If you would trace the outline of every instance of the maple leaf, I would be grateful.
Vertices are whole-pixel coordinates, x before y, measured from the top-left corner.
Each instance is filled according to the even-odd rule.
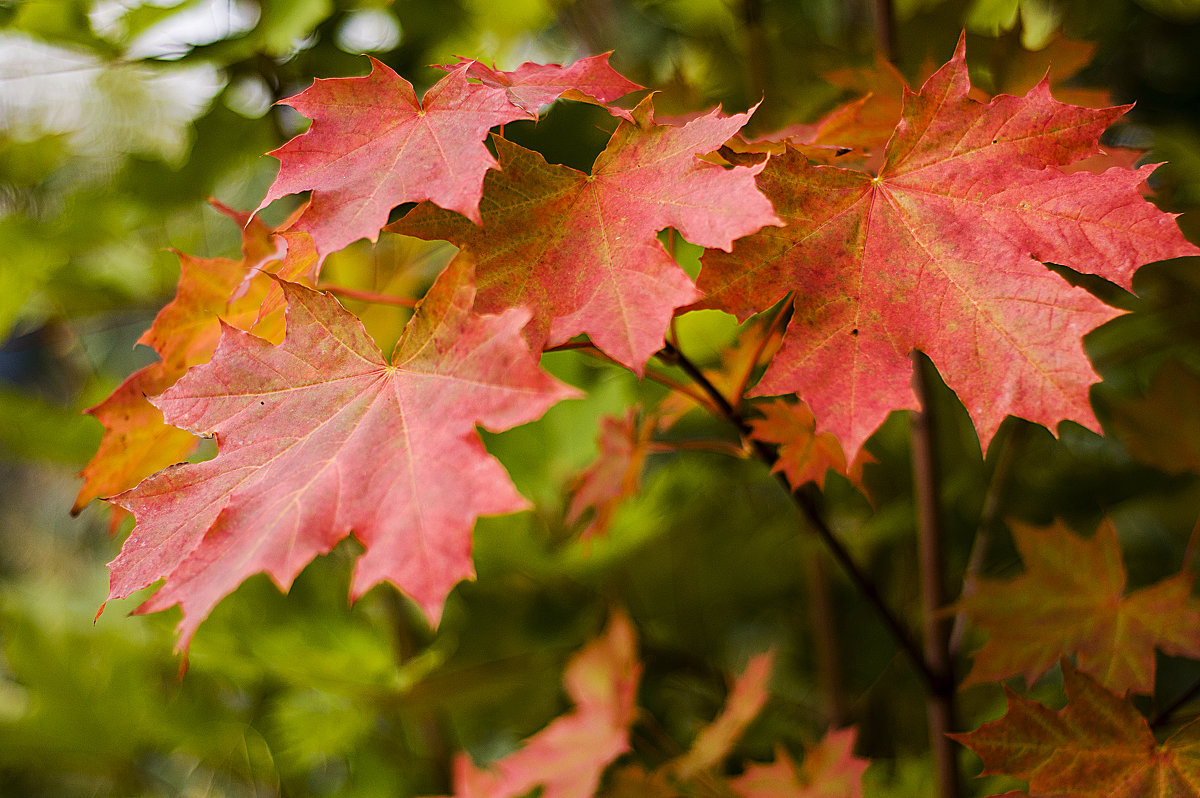
[[[461,58],[458,64],[441,67],[450,70],[465,64],[468,77],[478,80],[485,85],[502,90],[510,103],[535,115],[541,107],[560,98],[570,99],[598,104],[618,116],[632,120],[629,111],[607,105],[612,101],[632,92],[646,88],[627,79],[608,65],[611,52],[578,60],[568,67],[557,65],[542,65],[526,62],[513,71],[498,71],[474,60]]]
[[[975,752],[984,761],[983,775],[1002,774],[1028,780],[1030,798],[1141,798],[1145,796],[1200,797],[1200,725],[1189,724],[1161,744],[1157,742],[1147,722],[1128,700],[1122,699],[1064,660],[1062,666],[1068,705],[1058,713],[1006,689],[1008,709],[1004,718],[986,723],[973,732],[949,735]]]
[[[1023,97],[1000,96],[985,105],[970,98],[962,41],[955,55],[915,93],[905,94],[903,117],[888,144],[879,175],[810,163],[793,151],[770,161],[758,182],[788,226],[781,230],[768,228],[739,242],[731,254],[707,252],[697,286],[708,295],[698,306],[720,308],[745,319],[793,291],[795,311],[781,349],[754,391],[755,396],[796,393],[812,407],[820,429],[834,432],[851,458],[891,410],[918,406],[912,387],[911,351],[926,352],[969,411],[984,446],[1009,413],[1052,427],[1065,418],[1096,428],[1086,391],[1095,378],[1080,338],[1118,312],[1049,271],[1042,262],[1054,262],[1099,275],[1129,289],[1131,274],[1145,262],[1200,253],[1183,238],[1173,218],[1142,199],[1138,188],[1154,168],[1068,174],[1058,168],[1097,152],[1097,137],[1125,108],[1087,109],[1055,102],[1044,81]]]
[[[281,161],[280,171],[258,209],[285,195],[312,190],[311,204],[292,228],[311,234],[321,258],[363,237],[375,242],[392,208],[402,203],[429,200],[479,222],[478,205],[485,173],[497,165],[483,141],[490,128],[532,115],[511,103],[504,91],[467,81],[468,64],[453,70],[427,91],[419,102],[411,83],[372,57],[372,72],[365,77],[316,80],[312,87],[284,102],[313,120],[310,129],[270,153]]]
[[[810,409],[803,403],[793,404],[781,399],[758,407],[765,417],[749,420],[752,438],[778,446],[779,457],[771,471],[784,473],[793,490],[808,482],[814,482],[822,488],[828,470],[844,475],[848,474],[846,461],[840,445],[832,434],[815,432],[816,423]]]
[[[1126,577],[1115,527],[1105,520],[1091,539],[1080,538],[1061,524],[1042,529],[1013,524],[1014,541],[1027,570],[1012,580],[979,579],[969,594],[954,605],[990,636],[984,647],[975,654],[973,668],[964,684],[997,681],[1020,673],[1030,685],[1065,655],[1078,655],[1078,666],[1116,692],[1152,693],[1154,687],[1155,647],[1168,654],[1200,658],[1200,603],[1191,598],[1192,576],[1183,573],[1125,595]]]
[[[84,481],[72,511],[77,513],[94,498],[111,496],[135,486],[142,479],[168,466],[182,461],[197,446],[195,436],[164,423],[161,411],[146,398],[166,391],[191,366],[207,361],[215,349],[220,335],[219,317],[227,323],[277,342],[283,335],[282,313],[274,312],[281,290],[266,274],[272,273],[291,281],[315,280],[315,260],[303,234],[277,234],[257,219],[212,200],[212,205],[243,227],[242,259],[235,260],[224,258],[200,259],[179,252],[181,272],[175,298],[159,311],[153,323],[137,342],[152,348],[161,359],[135,372],[102,402],[86,411],[103,424],[105,431],[97,451],[82,473]]]
[[[744,798],[863,798],[862,777],[869,762],[852,754],[857,732],[852,728],[831,731],[815,746],[805,752],[804,759],[799,769],[782,748],[777,749],[775,762],[767,765],[755,764],[748,766],[743,774],[730,782],[733,791]]]
[[[746,123],[750,113],[723,117],[715,110],[679,128],[655,124],[650,97],[633,111],[634,123],[622,122],[588,175],[563,165],[550,165],[541,155],[496,137],[494,141],[502,170],[488,174],[480,207],[482,227],[427,204],[420,205],[388,230],[430,239],[443,239],[473,248],[479,259],[479,309],[488,312],[524,304],[535,312],[527,336],[533,349],[557,345],[582,332],[612,358],[641,374],[649,357],[663,345],[664,335],[675,310],[700,298],[692,282],[656,239],[657,231],[673,226],[691,243],[729,250],[734,239],[777,221],[770,204],[754,186],[754,177],[763,165],[725,169],[696,157],[715,150]]]
[[[558,718],[524,742],[522,747],[483,768],[475,766],[465,752],[457,755],[454,764],[455,798],[517,798],[540,786],[542,798],[593,798],[604,769],[629,748],[628,733],[636,712],[636,694],[641,672],[633,626],[623,613],[614,612],[604,633],[572,658],[564,675],[564,686],[576,709]]]
[[[621,502],[638,492],[643,465],[650,448],[654,419],[638,420],[638,408],[630,408],[623,418],[607,417],[601,419],[598,440],[599,451],[596,460],[575,478],[571,487],[571,498],[565,518],[567,524],[577,524],[591,511],[591,517],[580,534],[580,538],[586,539],[605,532]]]
[[[551,405],[575,392],[541,372],[519,336],[528,311],[514,309],[494,317],[470,314],[474,291],[469,257],[464,252],[443,273],[409,324],[388,364],[358,320],[327,295],[287,283],[287,334],[279,347],[226,325],[213,360],[192,370],[154,402],[172,424],[218,440],[219,452],[213,461],[175,466],[152,477],[113,500],[136,515],[137,525],[111,566],[110,598],[121,598],[165,576],[165,584],[138,611],[149,612],[181,604],[180,648],[184,648],[212,607],[249,575],[264,571],[284,590],[307,563],[353,531],[366,548],[355,569],[350,593],[356,598],[385,578],[410,595],[435,623],[452,584],[471,575],[470,532],[477,516],[513,512],[526,506],[501,465],[485,453],[474,426],[499,431],[537,418]]]
[[[773,652],[765,652],[752,658],[734,683],[721,713],[699,732],[688,751],[681,757],[671,762],[668,766],[678,779],[685,780],[692,778],[701,772],[719,764],[764,706],[769,697],[768,689],[774,661]]]

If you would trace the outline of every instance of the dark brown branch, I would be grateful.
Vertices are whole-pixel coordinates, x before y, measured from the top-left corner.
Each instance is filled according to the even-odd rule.
[[[818,550],[817,555],[806,559],[806,584],[808,591],[809,619],[816,644],[815,648],[817,686],[821,699],[821,708],[825,723],[832,728],[844,726],[847,722],[842,683],[843,666],[837,632],[837,626],[832,585],[827,567],[827,558],[822,550]]]
[[[711,412],[720,412],[712,404],[709,396],[696,390],[690,386],[684,384],[663,373],[647,368],[644,377],[687,397]],[[624,367],[625,366],[612,358],[589,341],[568,342],[544,349],[543,352],[579,351],[613,364]]]
[[[927,711],[931,747],[934,755],[935,781],[939,798],[957,798],[961,794],[957,763],[957,746],[947,735],[956,729],[955,717],[953,667],[949,648],[952,619],[941,612],[946,602],[942,541],[943,533],[939,498],[940,478],[934,438],[934,422],[929,393],[929,380],[922,353],[913,352],[913,387],[922,410],[912,413],[911,429],[915,500],[916,505],[922,606],[924,629],[924,659],[933,672],[937,687],[927,694]]]
[[[894,14],[891,0],[872,0],[873,23],[877,49],[881,55],[894,65],[897,61],[895,38],[896,34]]]
[[[859,592],[872,606],[900,648],[917,670],[930,693],[953,692],[953,684],[931,669],[913,637],[888,606],[872,581],[858,565],[845,547],[828,526],[818,508],[815,496],[804,488],[793,490],[784,474],[776,472],[776,477],[813,530],[850,579]],[[663,362],[678,366],[707,394],[722,416],[738,430],[757,459],[771,468],[779,458],[774,448],[750,437],[750,427],[740,413],[697,367],[676,347],[669,342],[657,355]]]

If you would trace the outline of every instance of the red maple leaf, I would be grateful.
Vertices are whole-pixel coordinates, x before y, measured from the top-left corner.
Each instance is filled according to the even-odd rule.
[[[543,106],[561,97],[598,104],[623,118],[632,119],[628,111],[607,104],[629,93],[645,88],[621,76],[609,64],[610,52],[580,60],[568,66],[525,63],[512,71],[499,71],[488,67],[480,62],[463,58],[458,64],[441,67],[450,70],[466,64],[468,76],[486,85],[503,90],[512,104],[534,115]]]
[[[1156,648],[1170,655],[1200,658],[1200,604],[1191,598],[1192,576],[1183,573],[1125,595],[1126,574],[1114,525],[1105,521],[1090,540],[1081,538],[1060,525],[1041,530],[1014,524],[1012,533],[1026,571],[1012,580],[979,580],[956,606],[990,637],[977,654],[966,684],[1001,680],[1020,673],[1030,685],[1064,656],[1078,655],[1078,667],[1121,695],[1130,690],[1148,695],[1154,690]]]
[[[375,241],[392,208],[402,203],[430,200],[479,222],[478,204],[485,172],[497,166],[483,142],[489,129],[532,114],[512,104],[503,90],[468,81],[468,64],[452,70],[418,101],[411,83],[372,57],[372,72],[366,77],[317,80],[312,87],[284,102],[314,121],[309,130],[270,153],[281,161],[280,171],[258,209],[285,195],[313,190],[312,202],[292,228],[310,233],[322,257],[363,237]]]
[[[287,333],[280,347],[227,326],[211,362],[193,369],[155,402],[170,423],[218,440],[219,452],[214,460],[169,468],[114,499],[136,516],[137,525],[111,566],[110,598],[120,598],[165,577],[165,585],[138,610],[148,612],[179,604],[185,613],[179,628],[182,649],[212,607],[249,575],[264,571],[284,590],[309,561],[353,532],[367,549],[356,565],[351,591],[354,598],[387,579],[409,594],[435,623],[453,583],[472,575],[469,534],[477,516],[517,511],[527,506],[498,462],[487,455],[474,429],[478,424],[496,432],[538,418],[551,404],[574,393],[539,370],[520,336],[528,311],[513,309],[496,317],[470,314],[474,293],[469,256],[460,255],[432,288],[396,348],[391,364],[385,361],[359,321],[328,295],[287,283]]]
[[[846,460],[838,440],[830,433],[815,433],[816,423],[809,408],[803,403],[793,404],[781,399],[759,407],[765,417],[750,419],[751,438],[778,446],[778,459],[771,471],[783,473],[794,490],[809,481],[823,487],[827,471],[848,475]],[[854,480],[858,481],[861,470],[859,466],[854,473]]]
[[[673,226],[691,243],[728,250],[735,239],[778,220],[752,179],[763,166],[726,169],[697,157],[717,149],[749,120],[749,113],[725,117],[714,111],[678,128],[655,123],[650,97],[633,111],[634,123],[622,122],[588,175],[565,166],[548,164],[541,155],[498,138],[494,139],[502,169],[486,176],[480,227],[430,205],[420,205],[389,230],[471,246],[479,258],[480,310],[489,311],[526,304],[535,312],[527,335],[533,347],[553,346],[584,332],[606,354],[640,374],[648,358],[663,345],[664,335],[675,310],[700,298],[692,282],[656,239],[657,231]]]
[[[1003,774],[1028,780],[1030,798],[1143,798],[1147,796],[1200,797],[1200,725],[1192,723],[1159,744],[1150,727],[1132,703],[1104,689],[1099,683],[1063,660],[1062,666],[1068,705],[1058,713],[1007,690],[1008,712],[1003,718],[986,723],[971,733],[950,735],[979,755],[985,765],[982,775]]]
[[[1080,338],[1117,312],[1045,268],[1044,261],[1070,266],[1129,287],[1133,271],[1146,262],[1200,253],[1183,238],[1173,218],[1142,199],[1138,188],[1154,168],[1068,174],[1060,168],[1096,152],[1098,136],[1125,108],[1084,109],[1053,101],[1044,81],[1023,97],[1000,96],[985,105],[971,99],[962,43],[953,59],[927,80],[919,93],[905,95],[903,117],[888,144],[879,175],[810,163],[794,152],[771,160],[758,182],[788,227],[763,231],[738,243],[731,254],[707,253],[698,284],[708,295],[700,306],[725,309],[742,319],[765,309],[793,290],[795,311],[781,350],[754,391],[756,395],[798,393],[813,409],[820,429],[834,432],[851,458],[891,410],[916,407],[909,354],[916,349],[928,354],[969,411],[984,445],[1010,413],[1052,427],[1065,418],[1097,428],[1086,391],[1095,378]]]
[[[72,511],[77,512],[94,498],[111,496],[131,488],[147,476],[184,459],[196,446],[196,437],[164,423],[160,410],[151,404],[147,397],[158,395],[172,385],[191,366],[208,361],[215,349],[220,335],[220,320],[276,342],[283,337],[283,315],[274,309],[282,294],[268,274],[276,274],[289,281],[313,280],[315,262],[308,237],[297,233],[277,235],[256,219],[212,201],[216,208],[243,226],[243,255],[241,260],[222,258],[200,259],[179,252],[181,273],[175,298],[158,313],[151,327],[138,341],[154,350],[161,359],[132,374],[105,400],[87,411],[106,427],[97,452],[82,472],[84,482]]]
[[[636,692],[641,673],[634,630],[625,614],[614,612],[603,635],[573,657],[563,677],[567,693],[576,706],[573,711],[552,721],[549,725],[525,741],[520,748],[483,768],[474,765],[467,754],[461,752],[454,761],[455,798],[518,798],[541,786],[541,798],[593,798],[605,768],[629,748],[628,733],[636,712]]]

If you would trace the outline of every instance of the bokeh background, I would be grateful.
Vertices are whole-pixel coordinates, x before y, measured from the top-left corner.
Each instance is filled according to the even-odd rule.
[[[561,354],[547,365],[591,395],[533,425],[487,440],[538,508],[531,514],[482,522],[476,535],[479,582],[456,589],[436,638],[396,593],[380,588],[347,606],[352,544],[311,565],[287,597],[256,577],[221,604],[196,636],[185,677],[173,649],[173,615],[130,616],[137,601],[115,603],[94,621],[106,593],[106,568],[129,525],[99,501],[70,517],[81,470],[99,442],[100,424],[83,413],[154,355],[134,342],[174,292],[179,250],[205,257],[237,253],[238,228],[206,202],[255,209],[278,166],[266,153],[303,129],[304,119],[274,102],[306,88],[315,77],[363,75],[371,53],[424,89],[440,75],[428,66],[470,56],[510,69],[527,60],[564,63],[607,50],[622,73],[658,91],[662,114],[722,105],[732,113],[766,98],[754,121],[756,133],[815,119],[856,90],[838,71],[870,67],[882,52],[912,81],[947,59],[965,28],[973,80],[990,91],[1010,88],[1054,65],[1057,91],[1137,106],[1107,143],[1145,150],[1144,162],[1169,162],[1154,175],[1155,202],[1177,213],[1190,240],[1200,241],[1200,1],[1191,0],[368,0],[0,0],[0,794],[16,796],[400,796],[444,792],[448,752],[461,745],[483,759],[503,753],[562,709],[559,678],[565,657],[598,629],[610,601],[628,605],[645,634],[646,696],[668,739],[685,739],[721,705],[725,674],[750,652],[773,642],[789,664],[775,683],[777,700],[747,744],[810,740],[832,719],[860,723],[873,795],[925,795],[920,688],[853,592],[834,580],[841,613],[858,627],[843,646],[841,706],[832,706],[813,673],[813,628],[802,608],[813,577],[812,552],[794,544],[796,518],[759,466],[706,453],[651,457],[642,495],[620,510],[609,537],[586,547],[574,542],[564,516],[565,488],[594,455],[598,418],[662,396],[623,372]],[[1057,516],[1085,528],[1105,513],[1117,519],[1135,585],[1177,567],[1200,507],[1195,464],[1145,466],[1120,442],[1065,424],[1058,435],[1011,420],[985,454],[951,393],[943,391],[944,499],[958,536],[949,556],[961,566],[977,526],[1011,516],[1044,523]],[[1150,390],[1165,365],[1200,372],[1200,281],[1191,262],[1143,269],[1136,297],[1109,291],[1110,300],[1133,313],[1089,337],[1089,351],[1105,380],[1095,399],[1105,422]],[[902,419],[888,424],[871,446],[881,465],[872,508],[847,485],[830,488],[831,515],[892,600],[915,611],[906,439]],[[331,259],[326,274],[344,285],[380,292],[429,280],[448,250],[385,235],[377,247],[358,244]],[[608,136],[593,108],[562,103],[537,125],[511,125],[509,135],[561,162],[586,169]],[[709,312],[680,328],[700,359],[711,358],[735,335],[732,320]],[[396,338],[405,318],[392,309],[349,303],[381,342]],[[1165,662],[1162,691],[1185,690],[1191,670]],[[729,439],[729,431],[700,419],[678,434]],[[1014,566],[1015,555],[1001,542],[989,561],[998,572]],[[1003,703],[991,692],[967,699],[983,714]]]

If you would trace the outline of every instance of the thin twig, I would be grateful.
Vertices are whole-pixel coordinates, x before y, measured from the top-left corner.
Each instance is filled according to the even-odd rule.
[[[894,64],[897,60],[895,20],[891,0],[872,0],[873,23],[877,49],[881,55]]]
[[[647,444],[647,450],[652,453],[668,453],[683,450],[708,452],[730,456],[738,458],[744,457],[745,453],[744,449],[730,441],[710,440],[670,440],[668,441],[654,441]]]
[[[325,284],[320,286],[320,290],[326,291],[337,295],[368,302],[380,304],[386,304],[411,308],[415,308],[419,301],[408,297],[401,297],[360,290],[341,286]]]
[[[731,398],[732,402],[737,403],[741,402],[750,379],[758,366],[760,358],[777,331],[790,319],[794,300],[794,293],[789,295],[764,331],[756,347],[748,366],[735,385]]]
[[[809,619],[815,641],[816,677],[824,723],[833,729],[846,724],[846,711],[842,683],[843,667],[838,639],[833,590],[827,567],[827,558],[823,550],[817,549],[815,555],[806,559],[806,583],[808,594]]]
[[[953,690],[953,685],[944,684],[944,678],[931,669],[915,640],[884,600],[874,583],[859,566],[825,521],[817,506],[816,498],[809,492],[802,489],[793,490],[783,473],[775,471],[775,475],[807,522],[851,580],[855,587],[874,608],[896,642],[916,669],[930,692]],[[740,413],[711,382],[698,367],[673,345],[668,343],[657,355],[661,360],[679,366],[711,399],[711,403],[720,410],[720,414],[738,430],[756,457],[772,469],[779,457],[772,447],[750,437],[750,427]]]
[[[709,396],[661,372],[647,368],[643,376],[689,398],[696,402],[711,412],[719,413],[720,409],[714,406]],[[544,349],[543,352],[579,351],[617,365],[624,366],[590,342],[586,341],[568,342]]]
[[[912,356],[914,389],[921,409],[912,414],[911,433],[915,500],[916,504],[922,611],[924,626],[924,658],[936,676],[939,689],[930,690],[927,696],[927,711],[931,747],[934,755],[935,781],[939,798],[957,798],[960,794],[957,760],[957,746],[947,735],[956,728],[955,717],[953,667],[949,648],[951,619],[940,612],[946,603],[942,544],[943,530],[939,501],[940,477],[935,445],[933,409],[930,401],[929,380],[922,353],[914,351]]]
[[[769,89],[771,72],[770,61],[770,49],[763,18],[765,10],[763,0],[741,0],[739,8],[745,53],[743,61],[745,68],[745,80],[749,103],[753,104],[773,94]],[[773,109],[767,107],[766,114],[758,116],[756,126],[760,129],[765,125],[769,126],[768,116]]]

